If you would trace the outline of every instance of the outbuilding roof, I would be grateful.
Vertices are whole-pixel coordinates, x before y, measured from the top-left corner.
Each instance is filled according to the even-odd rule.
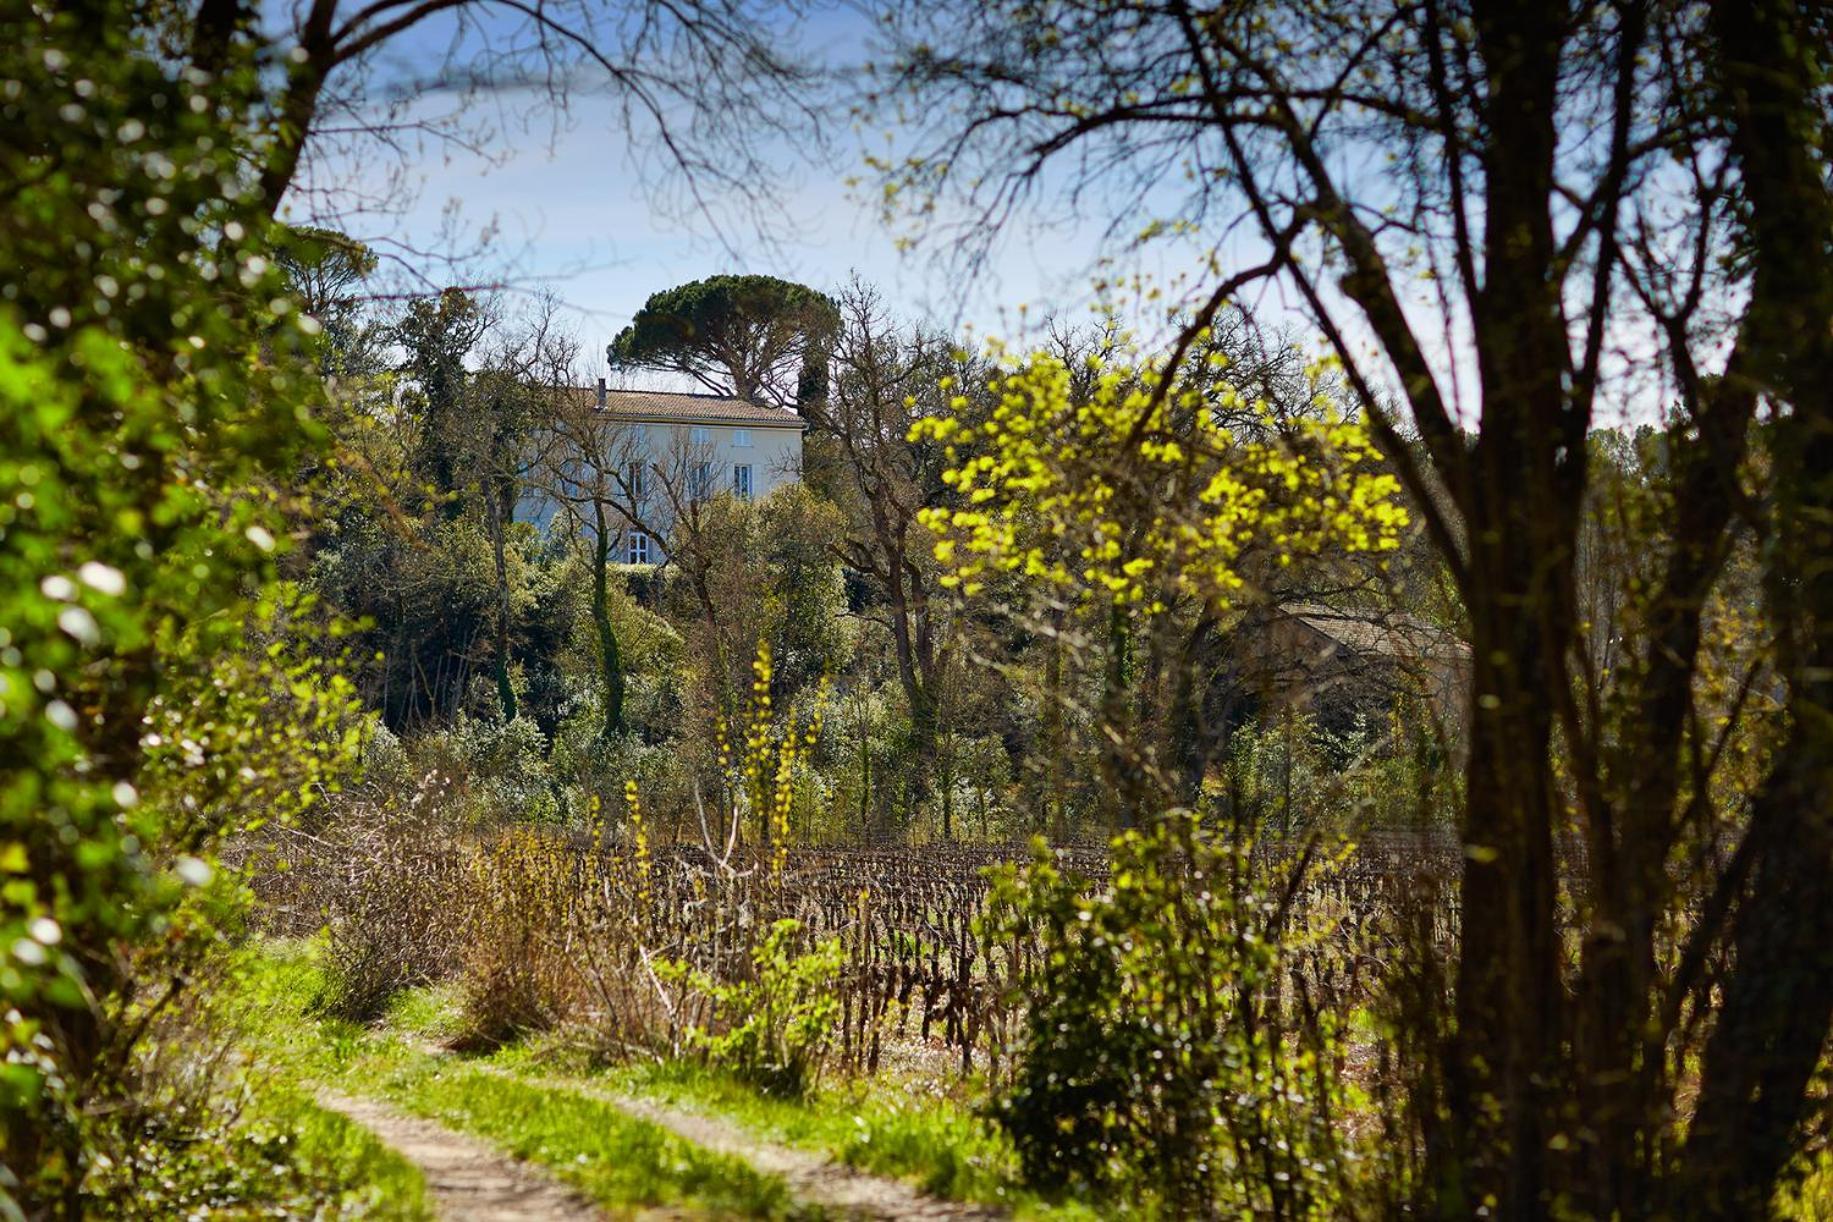
[[[1468,656],[1468,646],[1448,630],[1418,617],[1396,612],[1347,612],[1316,604],[1284,604],[1279,610],[1340,645],[1362,655],[1377,655],[1403,659],[1459,657]]]
[[[611,419],[652,422],[726,424],[805,430],[808,424],[796,412],[760,405],[737,397],[698,393],[582,388],[578,392],[590,406],[599,407],[602,393],[602,409]]]

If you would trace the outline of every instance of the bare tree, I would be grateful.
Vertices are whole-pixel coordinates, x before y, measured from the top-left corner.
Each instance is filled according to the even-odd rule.
[[[1114,231],[1185,235],[1208,274],[1182,345],[1251,285],[1277,283],[1301,305],[1333,350],[1452,575],[1470,625],[1472,714],[1463,811],[1462,941],[1438,1073],[1445,1097],[1421,1110],[1438,1209],[1537,1218],[1557,1199],[1598,1215],[1641,1213],[1655,1200],[1732,1213],[1759,1213],[1799,1136],[1807,1081],[1833,1019],[1829,715],[1826,565],[1802,558],[1827,552],[1827,379],[1830,192],[1811,152],[1828,138],[1826,18],[1783,1],[1744,6],[1618,0],[1598,6],[1470,2],[1195,5],[1186,1],[1070,3],[942,5],[892,18],[898,55],[879,100],[907,104],[917,146],[887,171],[918,217],[965,217],[959,230],[931,227],[974,263],[1016,208],[1069,174],[1073,201],[1105,212]],[[1762,401],[1775,409],[1780,506],[1770,605],[1788,644],[1778,657],[1796,715],[1770,781],[1750,804],[1707,797],[1742,706],[1713,706],[1698,683],[1705,613],[1747,498],[1739,475]],[[1639,629],[1616,673],[1594,672],[1576,608],[1576,556],[1591,474],[1587,435],[1603,412],[1672,405],[1667,519],[1655,533],[1659,576],[1640,593]],[[1690,1125],[1689,1158],[1675,1158],[1679,1087],[1699,1023],[1714,1027],[1707,1083]],[[1586,887],[1576,914],[1561,911],[1555,841],[1569,827],[1583,838]],[[1259,250],[1236,262],[1223,244],[1245,229]],[[966,210],[927,207],[945,194]]]
[[[476,435],[471,446],[475,467],[472,477],[480,493],[496,578],[496,602],[494,664],[499,703],[506,720],[517,716],[517,702],[511,677],[511,589],[508,564],[508,534],[525,486],[544,465],[554,436],[540,426],[551,413],[548,405],[571,392],[571,371],[577,363],[579,343],[558,325],[558,302],[549,295],[513,330],[500,336],[472,381],[468,416]]]
[[[600,737],[606,742],[624,733],[625,676],[621,648],[610,613],[609,590],[611,561],[645,492],[643,472],[627,427],[600,412],[585,393],[575,392],[555,396],[545,427],[550,439],[531,481],[537,492],[559,508],[584,538],[590,560],[593,586],[591,608],[599,649],[604,698]]]
[[[823,141],[819,71],[805,58],[782,50],[792,40],[802,7],[747,0],[690,0],[686,3],[493,0],[303,0],[279,15],[246,0],[200,0],[179,40],[194,70],[216,76],[251,52],[279,81],[264,99],[265,152],[254,172],[256,190],[271,215],[289,203],[319,223],[334,224],[350,210],[386,206],[386,200],[353,197],[347,185],[310,174],[314,151],[372,160],[389,151],[409,159],[425,140],[450,140],[485,149],[490,131],[467,127],[462,115],[477,99],[495,99],[505,112],[511,99],[526,99],[556,121],[574,94],[609,91],[638,164],[654,161],[651,188],[678,187],[688,208],[721,232],[721,207],[766,226],[780,167],[766,147],[774,137],[794,135],[797,147],[814,151]],[[445,42],[443,57],[401,68],[390,53],[411,36],[419,48]],[[425,105],[439,94],[460,99],[444,119],[427,117]]]
[[[909,709],[919,789],[924,786],[937,749],[939,691],[948,660],[946,604],[940,599],[927,529],[917,515],[940,491],[938,455],[907,440],[911,425],[924,403],[933,409],[937,383],[950,367],[950,345],[941,337],[900,329],[890,320],[877,293],[856,277],[839,295],[841,324],[826,397],[807,402],[803,411],[815,435],[830,440],[841,454],[839,494],[847,505],[852,528],[839,547],[841,561],[870,581],[883,602],[883,622],[892,639],[898,676]]]
[[[607,610],[608,567],[619,541],[641,535],[654,563],[675,568],[688,587],[703,628],[717,704],[728,719],[737,707],[729,666],[728,625],[718,597],[716,574],[723,553],[718,544],[727,473],[717,461],[711,444],[693,441],[691,430],[671,424],[627,418],[601,408],[589,391],[555,397],[536,487],[565,511],[587,538],[594,571],[594,617],[599,635],[607,688],[606,735],[622,731],[622,681],[618,647]]]

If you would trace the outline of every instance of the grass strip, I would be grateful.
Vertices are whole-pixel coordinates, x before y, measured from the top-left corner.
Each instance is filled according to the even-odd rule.
[[[782,1178],[759,1172],[739,1158],[709,1152],[653,1124],[631,1116],[608,1102],[568,1092],[551,1090],[451,1060],[421,1056],[376,1084],[372,1092],[414,1113],[483,1138],[518,1158],[543,1165],[605,1206],[622,1211],[642,1207],[684,1207],[718,1214],[765,1218],[807,1218],[821,1215],[798,1206]]]
[[[419,1222],[436,1217],[427,1197],[427,1187],[419,1169],[357,1122],[320,1106],[296,1086],[278,1083],[261,1097],[262,1123],[284,1124],[292,1135],[294,1161],[314,1183],[337,1188],[336,1197],[327,1203],[335,1215]]]
[[[995,1125],[950,1098],[930,1092],[901,1092],[893,1088],[842,1087],[818,1092],[802,1100],[771,1098],[732,1078],[686,1061],[631,1066],[605,1078],[627,1093],[663,1103],[696,1108],[728,1118],[761,1137],[824,1153],[860,1171],[902,1179],[935,1197],[1005,1208],[1022,1218],[1091,1219],[1112,1213],[1112,1206],[1101,1212],[1077,1202],[1049,1200],[1024,1186],[1016,1152]]]
[[[614,1212],[627,1214],[641,1208],[678,1207],[716,1214],[771,1218],[816,1218],[820,1214],[798,1207],[783,1179],[758,1172],[742,1160],[707,1151],[608,1102],[542,1087],[486,1071],[458,1057],[432,1056],[394,1034],[398,1030],[414,1038],[438,1025],[450,999],[436,990],[411,990],[396,998],[383,1031],[310,1013],[322,981],[314,946],[296,943],[268,946],[245,965],[242,988],[249,1004],[246,1026],[263,1060],[284,1076],[387,1100],[405,1110],[486,1140],[514,1156],[545,1167]]]

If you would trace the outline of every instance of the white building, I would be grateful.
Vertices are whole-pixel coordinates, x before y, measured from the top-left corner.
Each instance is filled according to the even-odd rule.
[[[577,391],[574,405],[546,443],[549,453],[541,466],[549,473],[532,506],[534,522],[545,529],[568,503],[576,517],[596,499],[615,511],[621,528],[614,559],[637,565],[661,561],[670,531],[681,515],[723,493],[754,500],[801,478],[805,421],[796,413],[726,396],[642,390],[608,390],[602,378],[595,388]]]

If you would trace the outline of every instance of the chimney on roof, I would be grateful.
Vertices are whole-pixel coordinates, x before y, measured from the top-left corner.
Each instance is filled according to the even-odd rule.
[[[596,394],[596,410],[605,411],[607,404],[607,390],[605,377],[601,376],[597,379]]]

